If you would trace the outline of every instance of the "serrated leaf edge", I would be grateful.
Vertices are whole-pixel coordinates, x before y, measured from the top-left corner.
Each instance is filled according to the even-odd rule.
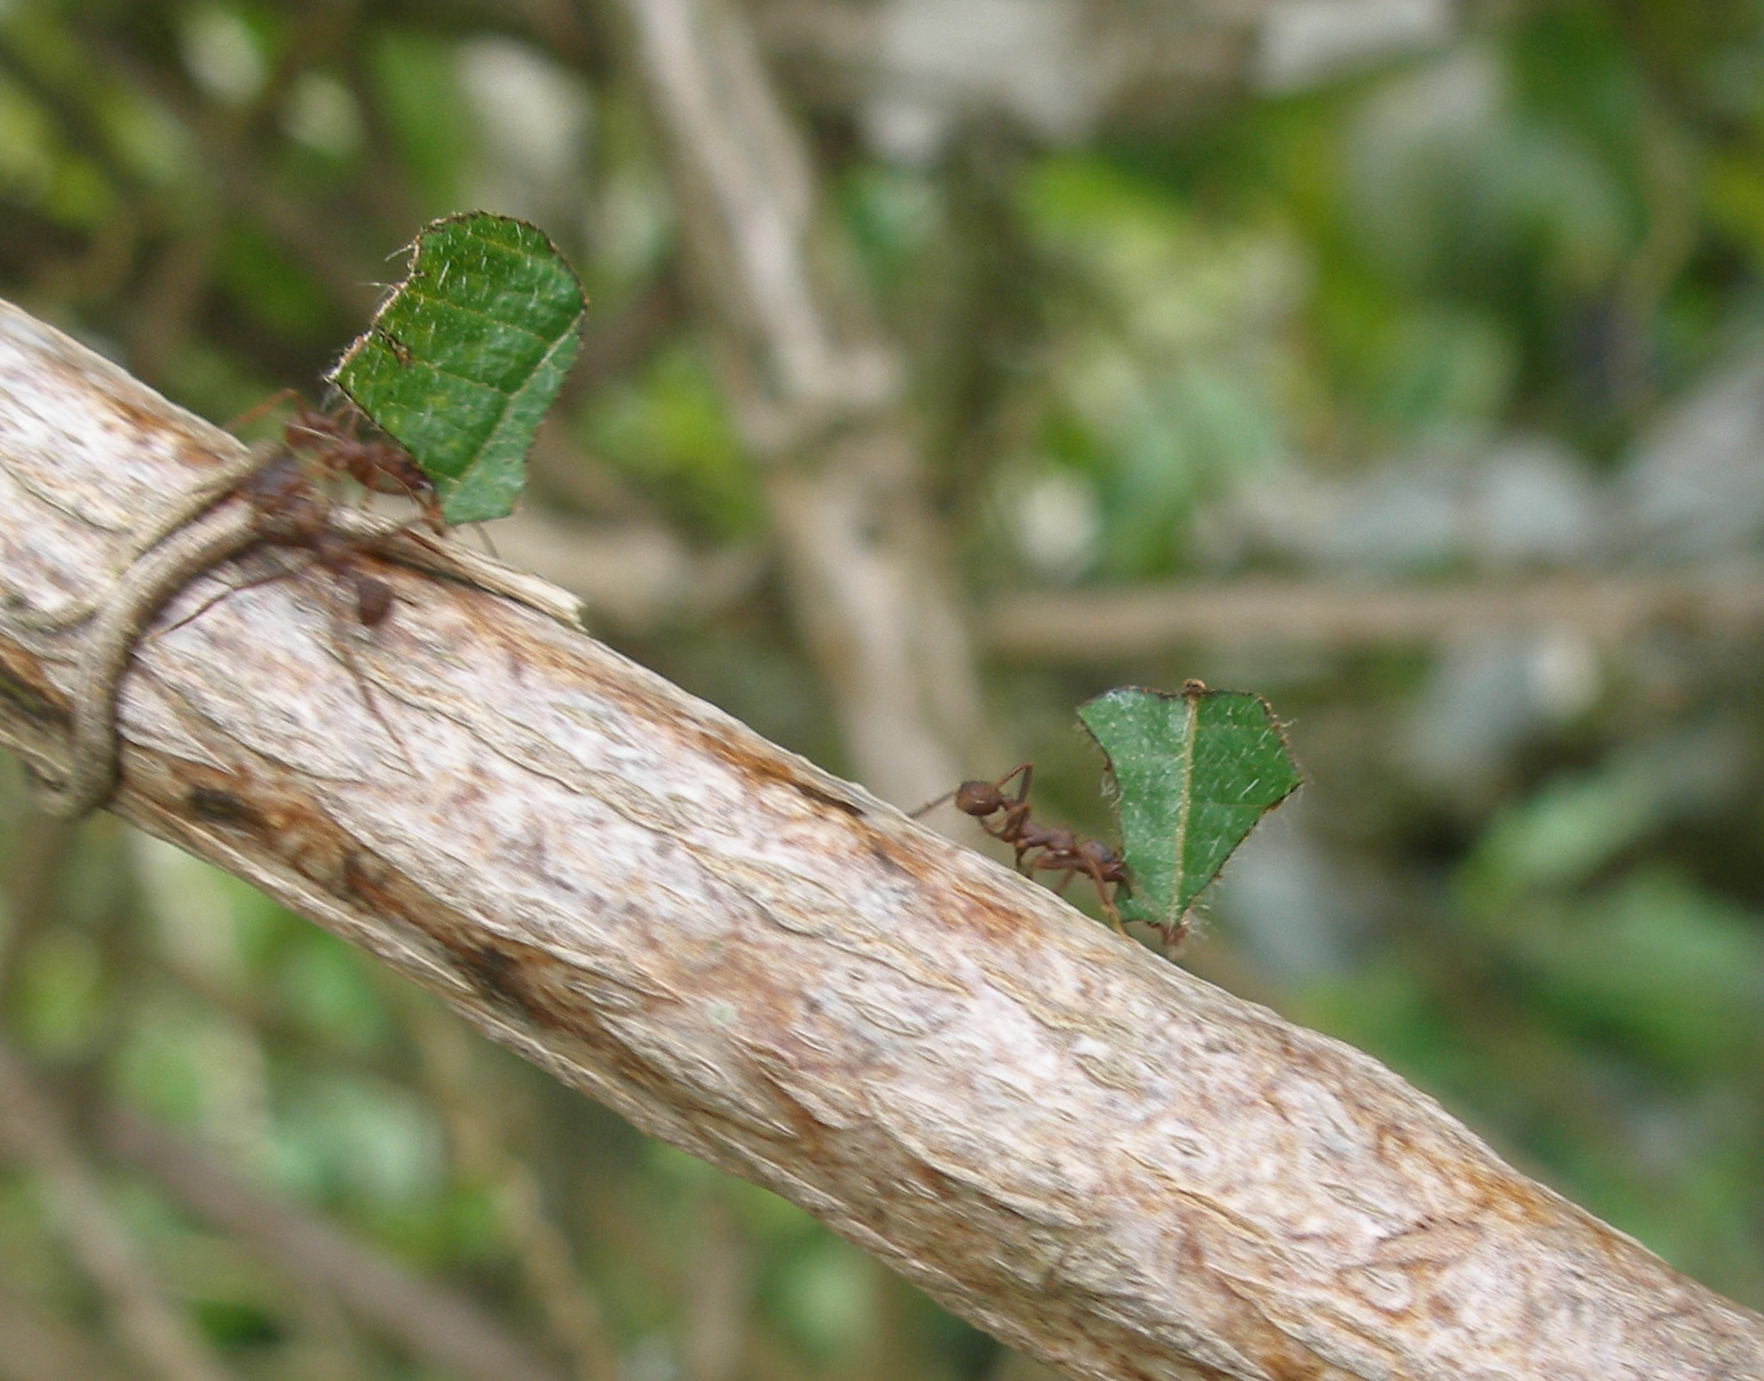
[[[417,299],[433,299],[435,295],[410,285],[424,239],[449,225],[480,219],[515,225],[533,231],[569,275],[576,287],[576,300],[581,304],[566,329],[553,340],[528,378],[554,359],[558,349],[572,338],[579,350],[582,327],[586,314],[587,299],[579,275],[548,234],[538,226],[521,218],[480,210],[453,213],[430,221],[421,228],[409,243],[388,257],[406,256],[406,268],[400,281],[391,287],[377,307],[369,324],[343,352],[335,364],[324,376],[326,381],[336,387],[369,417],[374,416],[337,377],[372,337],[380,335],[395,347],[398,341],[379,324],[391,306],[407,292]],[[518,394],[492,388],[505,401],[485,439],[497,434],[505,423],[510,405]],[[466,476],[436,476],[423,467],[421,457],[414,457],[439,486],[444,483],[456,494]],[[456,372],[429,365],[435,374],[467,383],[480,383]],[[515,328],[540,341],[545,339],[543,333],[513,322]],[[442,500],[443,512],[450,522],[457,521],[446,513],[447,500]],[[493,318],[500,325],[512,324]],[[477,310],[479,316],[490,315]],[[524,473],[520,487],[524,488]]]

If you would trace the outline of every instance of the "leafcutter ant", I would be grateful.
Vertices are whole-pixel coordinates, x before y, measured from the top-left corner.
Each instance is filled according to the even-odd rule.
[[[292,399],[295,409],[282,428],[283,443],[293,455],[311,458],[327,476],[348,477],[372,493],[405,496],[418,508],[423,522],[440,536],[446,527],[433,482],[401,444],[387,436],[363,434],[373,423],[347,398],[325,411],[311,407],[292,389],[285,389],[235,420],[228,429],[235,431],[267,410]]]
[[[388,437],[362,437],[358,430],[368,420],[354,405],[346,402],[328,412],[314,410],[297,397],[295,411],[283,429],[284,440],[291,450],[313,454],[330,472],[347,474],[369,492],[407,496],[420,510],[424,522],[439,535],[446,529],[433,483],[403,446]]]
[[[297,457],[285,448],[247,478],[237,490],[250,508],[253,529],[262,543],[308,553],[314,563],[345,587],[353,598],[353,617],[363,628],[375,629],[390,616],[395,598],[391,585],[363,569],[359,547],[333,529],[330,516],[333,502],[311,479]],[[357,683],[366,705],[415,772],[414,762],[400,736],[380,710],[346,637],[337,625],[337,609],[332,604],[333,630],[337,651]],[[297,572],[284,568],[235,584],[205,601],[165,631],[191,621],[231,593],[291,576]]]
[[[1125,865],[1109,846],[1096,839],[1079,839],[1070,828],[1037,823],[1027,800],[1033,768],[1026,762],[994,782],[970,780],[912,812],[915,819],[952,797],[957,809],[975,818],[988,833],[1013,847],[1018,870],[1064,873],[1054,890],[1062,894],[1075,875],[1082,872],[1093,881],[1103,907],[1116,931],[1122,931],[1121,919],[1107,887],[1113,883],[1119,890],[1130,886]],[[1004,794],[1012,778],[1020,778],[1015,796]]]
[[[328,520],[331,501],[312,484],[292,455],[283,453],[246,481],[240,492],[253,507],[259,532],[267,543],[309,551],[315,563],[346,585],[354,596],[356,617],[362,626],[372,628],[382,623],[390,614],[394,597],[390,585],[362,570],[355,547],[331,529]]]

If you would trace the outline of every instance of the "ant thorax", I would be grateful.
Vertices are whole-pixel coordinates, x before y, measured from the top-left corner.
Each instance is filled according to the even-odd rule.
[[[284,429],[284,439],[291,451],[312,456],[329,475],[349,478],[369,492],[404,496],[417,506],[426,524],[439,534],[446,529],[433,483],[406,449],[388,436],[361,436],[361,429],[372,425],[359,410],[347,402],[328,412],[315,411],[300,401]]]
[[[916,818],[946,800],[952,800],[958,810],[975,818],[990,835],[1014,847],[1017,869],[1027,872],[1048,871],[1064,874],[1053,890],[1061,894],[1077,873],[1089,876],[1114,928],[1121,930],[1121,921],[1108,885],[1125,886],[1128,880],[1124,864],[1107,845],[1097,840],[1081,839],[1068,827],[1047,825],[1035,820],[1027,798],[1034,767],[1025,762],[996,781],[970,780],[912,813]],[[1004,790],[1014,777],[1019,779],[1016,795],[1007,795]]]
[[[319,480],[348,480],[370,493],[398,496],[408,499],[420,513],[422,522],[440,536],[447,529],[434,484],[403,445],[376,429],[371,420],[346,398],[325,409],[311,407],[292,389],[280,392],[230,425],[235,430],[273,407],[291,400],[295,404],[292,414],[281,428],[281,441],[287,452],[315,469]]]

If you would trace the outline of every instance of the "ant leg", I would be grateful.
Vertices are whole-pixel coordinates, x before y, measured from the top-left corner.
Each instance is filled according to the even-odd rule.
[[[1023,857],[1028,848],[1035,846],[1022,843],[1022,837],[1029,825],[1032,809],[1027,800],[1033,770],[1032,763],[1026,761],[999,779],[994,785],[1002,799],[1005,786],[1015,777],[1020,777],[1018,792],[1014,798],[1004,798],[1004,814],[997,829],[981,824],[995,837],[1012,844],[1015,850],[1015,867],[1023,872]]]
[[[954,797],[957,789],[953,789],[927,802],[908,814],[908,818],[919,819],[940,805]]]
[[[1025,762],[994,783],[998,791],[1002,794],[1006,784],[1013,778],[1021,774],[1021,779],[1018,792],[1014,799],[1018,803],[1024,802],[1029,792],[1033,769],[1032,762]]]
[[[274,409],[291,400],[299,399],[298,391],[292,388],[283,388],[268,399],[255,405],[225,425],[225,430],[236,433],[240,427],[247,426]]]
[[[1126,934],[1119,913],[1113,900],[1108,893],[1100,868],[1093,860],[1087,860],[1088,866],[1085,870],[1095,884],[1099,899],[1113,927],[1118,933]]]
[[[380,710],[372,695],[371,687],[348,642],[338,631],[339,611],[335,604],[333,591],[327,594],[327,605],[331,618],[334,643],[341,658],[354,678],[370,711],[397,747],[414,776],[418,774],[415,764],[400,735]],[[149,636],[163,636],[193,621],[223,600],[244,590],[295,577],[318,561],[316,554],[308,554],[306,565],[280,569],[226,587],[202,601],[197,608]],[[375,579],[365,592],[358,587],[359,612],[364,625],[373,626],[384,620],[391,596],[390,588]]]
[[[196,608],[160,629],[155,630],[148,636],[155,637],[164,636],[194,621],[223,600],[237,593],[298,575],[303,567],[277,569],[268,574],[250,578],[235,584],[227,585],[201,602]]]
[[[1007,799],[1002,806],[1004,814],[996,826],[987,823],[985,819],[978,820],[984,830],[996,838],[1016,846],[1031,813],[1031,806],[1025,801]],[[1019,863],[1023,849],[1018,847]]]
[[[343,622],[336,600],[335,584],[328,582],[326,599],[331,617],[331,631],[333,645],[356,683],[365,705],[397,748],[413,777],[420,774],[406,744],[391,722],[379,707],[370,683],[358,660],[343,629]]]

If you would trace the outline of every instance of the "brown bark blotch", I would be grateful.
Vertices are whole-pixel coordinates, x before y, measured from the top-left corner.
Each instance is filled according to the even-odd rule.
[[[17,706],[33,723],[57,730],[65,730],[72,718],[66,700],[44,674],[42,662],[8,640],[0,639],[0,694]]]
[[[266,821],[260,812],[229,790],[216,786],[198,784],[191,787],[186,797],[189,812],[207,823],[241,829],[256,834],[264,830]]]

